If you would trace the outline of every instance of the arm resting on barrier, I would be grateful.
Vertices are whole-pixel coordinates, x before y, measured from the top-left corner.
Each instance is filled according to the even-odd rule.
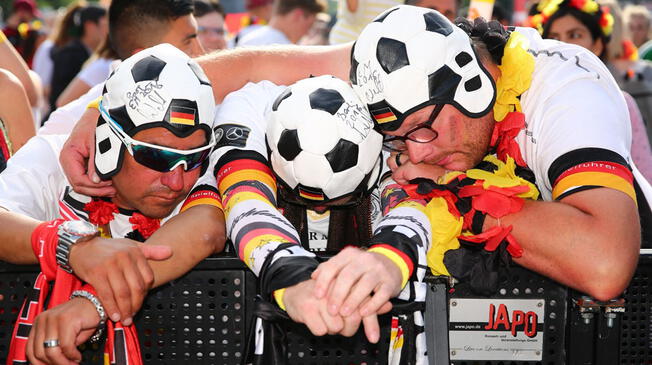
[[[627,286],[635,270],[640,248],[640,228],[636,204],[630,197],[619,191],[606,188],[601,188],[577,192],[557,202],[528,201],[521,211],[501,219],[501,225],[513,225],[512,234],[524,249],[523,257],[514,260],[519,264],[587,294],[599,300],[608,300],[620,294]],[[484,230],[497,225],[497,221],[487,216]]]
[[[169,220],[147,240],[143,245],[127,239],[95,240],[72,246],[70,257],[70,264],[78,277],[94,286],[102,303],[113,321],[122,320],[125,325],[130,325],[130,319],[139,309],[149,289],[161,285],[177,278],[189,271],[198,263],[208,256],[223,249],[225,241],[223,212],[219,208],[208,205],[199,205],[189,209]]]
[[[31,235],[35,228],[42,222],[20,214],[10,212],[5,209],[0,207],[0,236],[0,260],[16,264],[37,264],[38,260],[33,251],[31,243]]]

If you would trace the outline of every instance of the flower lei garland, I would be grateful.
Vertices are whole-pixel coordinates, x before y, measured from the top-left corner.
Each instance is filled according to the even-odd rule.
[[[507,250],[513,257],[520,257],[524,251],[511,235],[512,226],[495,226],[486,231],[482,231],[485,216],[488,214],[497,219],[521,210],[524,204],[524,199],[538,199],[539,193],[535,185],[517,175],[517,166],[526,167],[515,139],[516,135],[525,127],[525,117],[522,111],[519,98],[530,86],[534,69],[534,57],[527,52],[529,45],[528,38],[515,31],[510,34],[499,69],[501,74],[496,83],[497,97],[494,107],[494,117],[496,121],[490,144],[496,151],[496,156],[489,155],[475,168],[463,172],[457,171],[449,172],[435,181],[423,179],[417,184],[408,185],[404,188],[409,197],[428,200],[425,212],[431,222],[432,242],[426,258],[433,274],[451,276],[443,261],[445,252],[460,248],[460,241],[470,245],[484,244],[484,250],[493,252],[505,241]]]
[[[115,203],[101,199],[94,198],[84,206],[84,211],[89,212],[89,221],[98,226],[103,238],[111,237],[110,233],[103,227],[114,219],[114,214],[119,212],[117,205]],[[149,218],[138,212],[134,212],[128,220],[132,225],[133,231],[125,237],[130,238],[141,242],[149,238],[160,226],[160,220]]]
[[[602,11],[598,23],[604,35],[608,37],[612,33],[613,29],[614,19],[610,11],[609,7],[605,6],[600,7],[598,3],[594,0],[544,0],[539,3],[537,9],[539,13],[529,17],[527,22],[529,26],[538,29],[539,33],[543,33],[543,26],[553,14],[559,10],[559,6],[565,2],[570,6],[588,14],[594,15],[600,10]]]

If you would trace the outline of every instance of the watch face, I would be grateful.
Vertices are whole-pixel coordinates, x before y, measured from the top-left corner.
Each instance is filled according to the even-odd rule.
[[[74,221],[67,221],[63,223],[65,231],[72,234],[79,236],[86,236],[95,234],[97,232],[97,228],[92,224],[88,222],[80,220]]]

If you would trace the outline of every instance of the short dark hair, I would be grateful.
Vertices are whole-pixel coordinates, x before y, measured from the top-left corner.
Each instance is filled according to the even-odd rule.
[[[102,17],[105,17],[107,13],[106,9],[102,7],[95,4],[88,4],[90,5],[83,6],[77,9],[72,15],[72,26],[69,31],[73,34],[70,34],[75,37],[82,37],[84,34],[84,25],[88,22],[98,23]]]
[[[194,0],[194,17],[198,18],[211,13],[216,12],[220,14],[224,17],[227,16],[223,8],[219,2],[215,0]]]
[[[288,13],[297,8],[301,9],[307,12],[312,14],[316,14],[324,11],[324,5],[318,0],[274,0],[274,13],[284,15]]]
[[[158,39],[167,32],[163,28],[180,17],[192,14],[194,9],[192,0],[112,0],[109,10],[109,34],[112,45],[122,60],[128,57],[137,49],[149,47],[158,44]]]

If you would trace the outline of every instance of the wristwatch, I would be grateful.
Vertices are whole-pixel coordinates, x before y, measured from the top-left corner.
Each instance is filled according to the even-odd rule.
[[[73,221],[64,221],[58,228],[58,242],[56,248],[56,261],[59,266],[68,273],[72,273],[72,268],[69,264],[69,258],[71,246],[75,244],[87,241],[99,235],[99,231],[96,226],[88,222],[81,220],[77,220]]]

